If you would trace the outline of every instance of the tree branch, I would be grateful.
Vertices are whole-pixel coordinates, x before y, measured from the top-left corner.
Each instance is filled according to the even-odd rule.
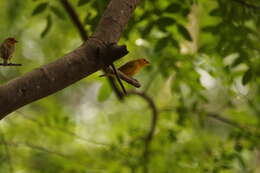
[[[143,156],[144,162],[143,166],[144,170],[144,173],[148,173],[149,172],[148,165],[149,161],[150,147],[151,142],[152,142],[155,131],[156,125],[157,125],[158,115],[158,110],[152,98],[147,95],[146,93],[142,92],[133,91],[129,91],[128,94],[129,95],[137,95],[141,97],[145,100],[146,100],[149,105],[150,109],[151,107],[152,112],[151,125],[148,132],[147,133],[145,137],[144,146]]]
[[[116,60],[127,54],[126,47],[107,47],[107,43],[116,43],[119,39],[135,8],[140,0],[111,0],[100,21],[92,37],[88,39],[88,41],[78,48],[59,59],[51,63],[38,68],[7,83],[0,86],[0,120],[8,114],[17,109],[25,105],[54,93],[70,85],[95,72],[106,67]],[[100,51],[107,52],[109,56],[99,56]],[[114,52],[117,50],[121,50],[116,53]]]
[[[79,17],[73,7],[69,2],[68,0],[60,0],[61,3],[66,11],[70,17],[72,21],[78,30],[81,37],[82,41],[87,41],[87,32],[84,27],[84,26],[80,20]],[[116,83],[113,78],[109,77],[108,78],[109,83],[116,94],[119,100],[123,99],[123,95],[118,88],[116,84]]]

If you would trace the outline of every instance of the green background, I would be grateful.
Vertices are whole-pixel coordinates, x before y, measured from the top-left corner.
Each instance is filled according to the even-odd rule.
[[[143,86],[137,90],[152,98],[158,112],[158,119],[154,136],[150,144],[148,159],[143,157],[146,136],[151,124],[152,110],[145,100],[139,96],[129,96],[123,101],[118,100],[109,85],[107,79],[97,77],[103,72],[98,72],[50,96],[25,106],[11,114],[0,122],[0,172],[9,173],[128,173],[150,172],[156,173],[260,173],[260,46],[260,2],[256,0],[164,0],[153,1],[142,0],[128,24],[118,44],[125,44],[130,52],[127,56],[116,62],[116,67],[136,58],[146,58],[152,63],[135,76]],[[10,36],[15,37],[19,42],[12,62],[24,64],[20,67],[0,67],[0,81],[1,85],[44,64],[54,61],[82,44],[79,34],[59,0],[0,0],[0,41]],[[88,35],[92,34],[108,3],[106,0],[70,0],[84,25]],[[124,82],[125,87],[129,90],[135,89]]]

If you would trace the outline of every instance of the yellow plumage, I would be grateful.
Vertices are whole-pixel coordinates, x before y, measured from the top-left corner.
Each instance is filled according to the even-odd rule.
[[[138,73],[141,69],[143,67],[149,64],[150,64],[150,62],[143,58],[142,59],[138,59],[130,61],[118,68],[118,70],[125,74],[126,76],[131,77]],[[103,75],[99,76],[101,77],[110,75],[114,75],[112,74],[105,74]]]

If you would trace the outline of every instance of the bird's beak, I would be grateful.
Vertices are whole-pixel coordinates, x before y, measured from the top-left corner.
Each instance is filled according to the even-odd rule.
[[[16,43],[18,43],[18,41],[16,40],[13,41]]]

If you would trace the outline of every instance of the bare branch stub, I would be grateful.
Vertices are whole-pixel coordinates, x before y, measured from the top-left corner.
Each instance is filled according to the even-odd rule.
[[[114,43],[110,44],[106,44],[106,45],[99,48],[98,52],[98,56],[102,61],[103,62],[105,67],[106,67],[112,64],[110,63],[113,62],[118,59],[124,56],[129,53],[125,45],[119,46]]]

